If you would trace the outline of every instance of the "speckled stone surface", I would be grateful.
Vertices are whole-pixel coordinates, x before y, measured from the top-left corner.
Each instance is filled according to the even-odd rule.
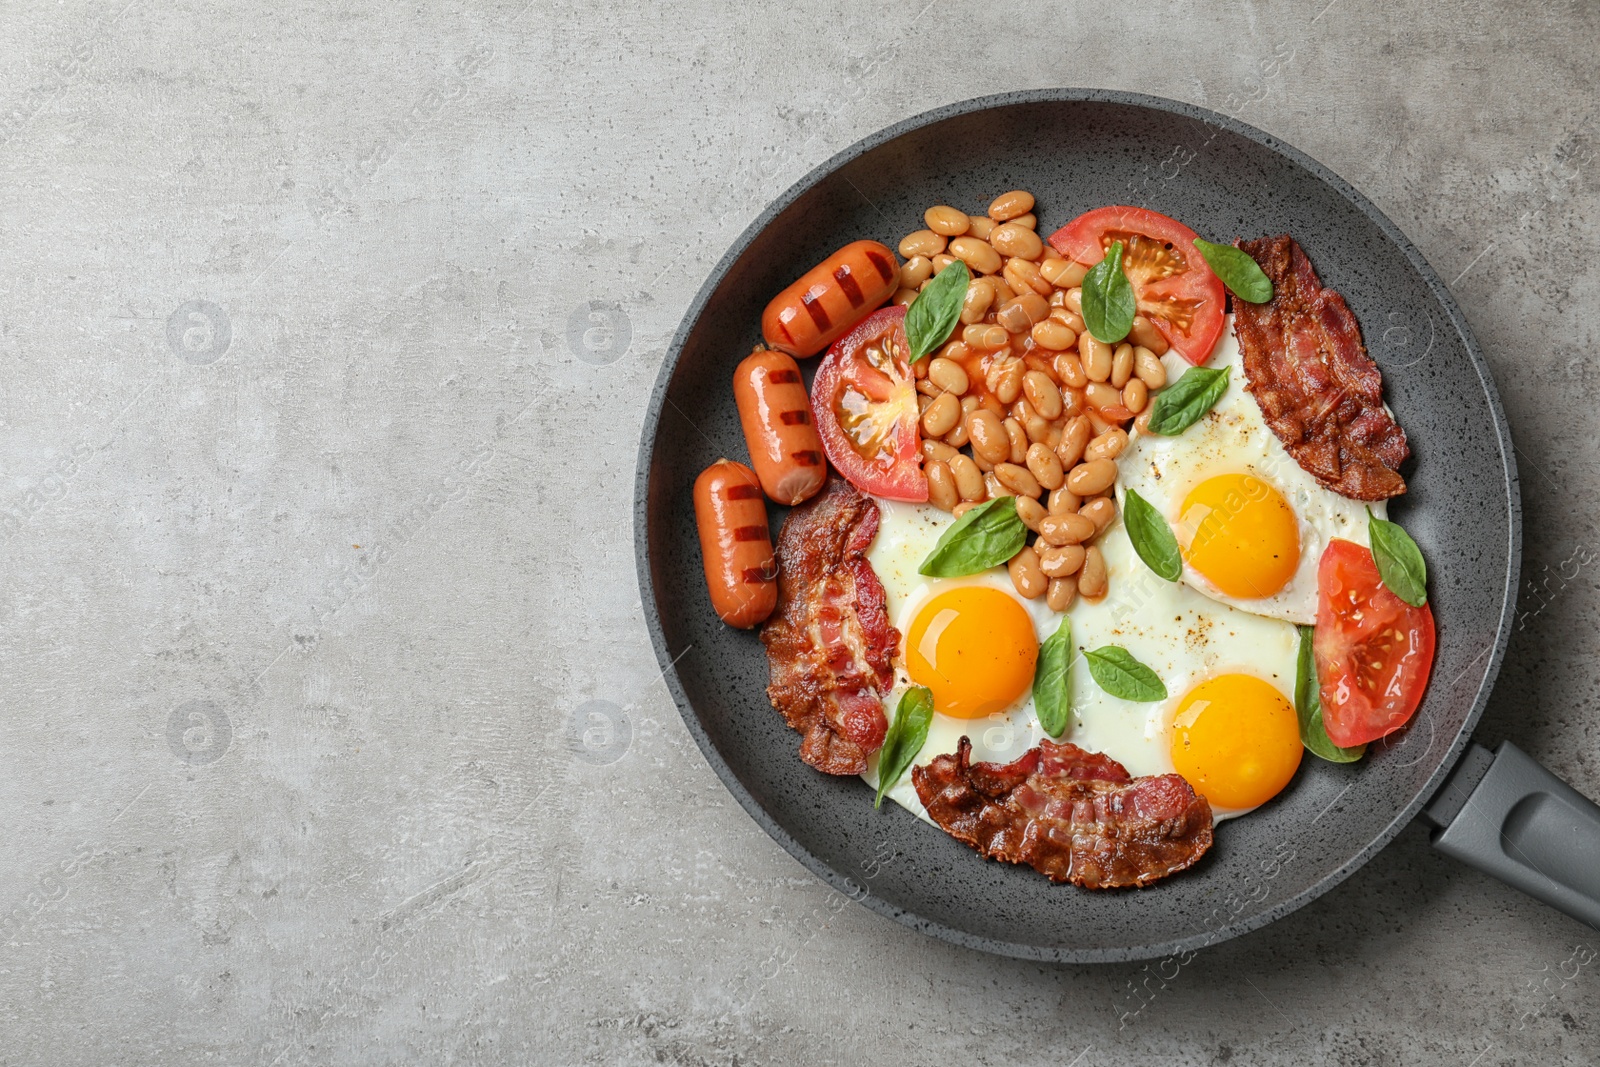
[[[8,371],[0,405],[0,630],[8,849],[0,863],[0,1063],[932,1063],[1591,1064],[1600,1054],[1600,935],[1432,852],[1415,824],[1337,889],[1268,927],[1171,966],[1042,964],[982,955],[907,930],[820,883],[740,810],[696,748],[659,677],[633,576],[634,461],[647,398],[669,339],[714,263],[767,204],[812,167],[872,132],[944,103],[1007,90],[1077,84],[1152,93],[1232,114],[1303,150],[1358,187],[1409,236],[1457,296],[1500,386],[1517,451],[1525,512],[1524,572],[1512,645],[1477,736],[1510,740],[1599,796],[1595,420],[1598,15],[1592,4],[1254,3],[1199,11],[1188,5],[791,4],[750,11],[700,3],[631,9],[584,4],[284,5],[22,0],[6,7],[0,74],[0,351]],[[1182,153],[1155,162],[1150,184],[1184,169]]]

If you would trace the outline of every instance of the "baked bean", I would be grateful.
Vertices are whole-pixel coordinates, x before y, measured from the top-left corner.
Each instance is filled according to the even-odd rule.
[[[1077,590],[1076,581],[1070,578],[1058,578],[1050,580],[1047,587],[1046,602],[1050,609],[1059,613],[1064,612],[1069,609],[1076,595]]]
[[[1150,426],[1151,417],[1153,413],[1153,406],[1139,414],[1134,423],[1135,428],[1141,433],[1146,434],[1151,433]]]
[[[986,376],[986,383],[991,391],[1002,404],[1012,404],[1021,393],[1026,366],[1020,359],[1008,358],[995,362]]]
[[[918,404],[919,418],[925,412],[932,401],[932,397],[919,392],[917,398]]]
[[[912,364],[912,371],[913,377],[920,380],[926,378],[926,360],[919,360]]]
[[[1062,398],[1059,389],[1046,373],[1036,370],[1025,373],[1023,380],[1023,388],[1028,401],[1039,415],[1048,420],[1059,418],[1062,412]]]
[[[1001,305],[1019,295],[1011,287],[1002,276],[990,276],[988,281],[995,295],[995,306]]]
[[[941,253],[932,257],[932,265],[935,276],[956,261],[956,257],[950,255],[945,253]]]
[[[964,501],[981,501],[984,497],[983,472],[980,471],[972,459],[961,453],[957,453],[946,462],[954,478],[959,494]]]
[[[1133,413],[1138,414],[1144,410],[1148,400],[1148,388],[1142,380],[1135,378],[1126,384],[1123,391],[1123,406]]]
[[[928,368],[928,379],[940,388],[958,396],[966,392],[970,384],[967,374],[960,364],[948,358],[936,357],[930,361]]]
[[[912,232],[902,239],[898,247],[901,257],[908,259],[919,256],[931,257],[946,251],[946,238],[928,228]]]
[[[1147,348],[1157,356],[1163,355],[1168,351],[1169,343],[1157,327],[1144,315],[1136,313],[1130,330],[1129,337],[1133,344]]]
[[[1081,286],[1083,280],[1088,273],[1089,267],[1075,261],[1049,256],[1040,265],[1040,273],[1054,285],[1063,289],[1069,289]]]
[[[1167,377],[1164,366],[1158,357],[1149,349],[1143,346],[1136,346],[1134,350],[1134,359],[1135,375],[1151,390],[1158,390],[1166,385]]]
[[[917,380],[916,385],[916,391],[929,399],[942,395],[943,391],[936,384],[924,378]],[[921,365],[922,361],[918,361],[917,367]]]
[[[990,233],[989,242],[996,251],[1006,257],[1021,257],[1027,260],[1036,260],[1043,250],[1042,240],[1033,230],[1009,222],[998,226]]]
[[[958,363],[967,357],[970,350],[960,339],[954,339],[946,343],[939,353],[940,357]],[[919,361],[915,366],[921,366],[923,361]]]
[[[995,312],[995,322],[1006,328],[1009,333],[1016,334],[1027,333],[1031,328],[1032,323],[1026,311],[1022,306],[1020,299],[1013,298]]]
[[[963,324],[970,325],[980,323],[989,310],[994,301],[995,293],[989,279],[981,277],[972,280],[964,297],[960,320]]]
[[[1036,345],[1047,350],[1061,352],[1073,348],[1077,341],[1077,336],[1070,328],[1059,322],[1048,318],[1034,324],[1031,330],[1031,335]]]
[[[1050,515],[1076,514],[1081,506],[1081,499],[1064,487],[1051,491],[1048,498],[1047,507]]]
[[[991,324],[975,323],[963,327],[962,340],[970,348],[986,351],[992,351],[1007,346],[1010,337],[1003,327]]]
[[[996,197],[989,207],[988,216],[999,223],[1032,212],[1035,204],[1034,195],[1023,190],[1013,190]]]
[[[1074,331],[1074,333],[1081,336],[1087,330],[1082,316],[1063,306],[1052,308],[1049,318],[1061,323]]]
[[[1049,307],[1047,297],[1053,290],[1049,282],[1039,273],[1036,265],[1030,260],[1019,257],[1013,257],[1007,261],[1002,275],[1017,293],[1030,292],[1040,297],[1041,303],[1044,310],[1038,317],[1043,318]]]
[[[1109,381],[1116,388],[1121,389],[1133,375],[1134,363],[1134,350],[1132,345],[1125,342],[1117,345],[1113,353],[1112,367]]]
[[[1032,212],[1027,213],[1009,220],[1010,224],[1022,226],[1034,231],[1037,227],[1037,216]]]
[[[941,462],[934,461],[925,465],[924,471],[928,482],[929,502],[942,510],[951,511],[961,500],[952,474],[948,466]]]
[[[1093,522],[1084,516],[1069,512],[1057,513],[1050,513],[1040,525],[1038,533],[1053,545],[1079,544],[1090,539],[1098,532]]]
[[[987,240],[996,225],[995,221],[983,215],[973,216],[969,215],[969,234],[983,240]]]
[[[1092,406],[1086,406],[1083,413],[1089,420],[1093,431],[1092,436],[1096,436],[1118,425],[1104,416],[1100,409]]]
[[[1092,409],[1102,409],[1121,405],[1122,395],[1121,391],[1104,382],[1091,381],[1085,390],[1085,398]]]
[[[900,285],[905,288],[917,288],[934,275],[931,259],[925,256],[918,255],[911,258],[900,267]]]
[[[1008,442],[1007,462],[1017,465],[1024,464],[1027,449],[1030,444],[1022,423],[1016,419],[1008,417],[1004,420],[1003,425]]]
[[[1110,378],[1112,370],[1113,354],[1110,346],[1086,332],[1079,336],[1079,351],[1087,377],[1093,382],[1105,382]]]
[[[1070,352],[1063,352],[1053,361],[1053,367],[1062,384],[1074,390],[1080,390],[1088,384],[1088,377],[1078,356]]]
[[[1025,547],[1008,563],[1008,570],[1014,585],[1020,595],[1027,599],[1035,599],[1045,593],[1048,582],[1040,568],[1037,554],[1031,548]]]
[[[1047,444],[1037,441],[1029,446],[1025,458],[1026,467],[1044,490],[1055,490],[1063,485],[1065,474],[1062,466],[1052,449]]]
[[[977,502],[971,501],[963,501],[956,505],[952,513],[955,518],[960,518],[968,511],[977,506]]]
[[[1128,436],[1123,430],[1114,427],[1092,439],[1085,448],[1084,459],[1088,461],[1107,459],[1115,459],[1126,447]]]
[[[1048,517],[1046,510],[1035,498],[1020,496],[1015,501],[1017,513],[1027,528],[1035,532],[1039,531],[1040,523]]]
[[[963,416],[963,421],[954,429],[943,438],[944,443],[958,449],[969,444],[970,440],[969,433]]]
[[[1107,589],[1107,571],[1101,550],[1096,546],[1089,546],[1078,577],[1078,591],[1085,597],[1091,599],[1103,596]]]
[[[941,437],[953,430],[961,418],[961,409],[959,399],[955,394],[944,392],[934,398],[922,415],[922,428],[924,433],[932,437]]]
[[[1100,497],[1083,504],[1078,513],[1087,518],[1095,525],[1097,533],[1103,533],[1116,518],[1116,506],[1113,499],[1106,497]]]
[[[1082,315],[1081,296],[1081,287],[1074,287],[1066,290],[1062,306],[1080,316]]]
[[[928,229],[937,234],[947,237],[959,236],[967,232],[971,225],[967,215],[955,208],[943,205],[938,205],[928,209],[923,215]]]
[[[983,480],[987,497],[992,499],[1002,496],[1011,495],[998,480],[996,476],[992,471],[984,472]]]
[[[1055,429],[1051,422],[1037,415],[1032,415],[1023,421],[1022,425],[1031,449],[1036,444],[1042,444],[1047,448],[1053,448],[1051,442],[1051,436]]]
[[[1043,491],[1041,486],[1027,468],[1018,464],[1008,462],[995,465],[994,474],[1003,486],[1017,496],[1036,499]]]
[[[1084,563],[1086,551],[1082,544],[1048,547],[1039,553],[1043,573],[1050,578],[1063,578],[1078,572]]]
[[[1096,459],[1083,462],[1074,467],[1067,476],[1065,485],[1071,491],[1080,496],[1088,496],[1108,490],[1115,482],[1117,471],[1116,463],[1109,459]]]
[[[963,236],[953,239],[949,244],[950,254],[963,261],[976,273],[990,275],[1000,271],[1003,262],[999,254],[987,242],[971,236]]]
[[[1062,437],[1056,448],[1057,456],[1065,468],[1069,470],[1079,462],[1091,437],[1091,425],[1088,417],[1080,415],[1068,421],[1063,428]]]
[[[960,454],[958,450],[940,441],[926,438],[921,441],[921,452],[927,462],[937,461],[948,464],[955,456]]]
[[[908,307],[915,299],[918,294],[918,290],[914,288],[900,288],[894,294],[891,302],[896,305]]]
[[[1047,319],[1050,309],[1047,301],[1036,293],[1024,291],[1019,293],[1016,299],[1017,304],[1023,308],[1029,319],[1029,327]]]
[[[1010,442],[999,416],[986,409],[979,408],[967,415],[965,423],[975,456],[986,460],[991,466],[1007,460],[1010,452]]]

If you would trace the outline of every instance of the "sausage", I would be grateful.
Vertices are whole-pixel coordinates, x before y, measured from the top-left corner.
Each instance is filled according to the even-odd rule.
[[[758,347],[735,368],[733,389],[748,450],[763,489],[777,503],[792,506],[812,497],[822,487],[828,475],[819,437],[812,420],[807,392],[796,361],[784,352]]]
[[[763,336],[769,345],[799,358],[817,354],[892,296],[898,286],[899,270],[893,251],[876,241],[862,240],[846,245],[780,293],[769,303],[762,316]]]
[[[722,458],[701,473],[694,486],[694,505],[710,599],[718,617],[731,626],[747,630],[766,620],[777,603],[777,567],[770,536],[762,491],[754,473],[745,465]]]

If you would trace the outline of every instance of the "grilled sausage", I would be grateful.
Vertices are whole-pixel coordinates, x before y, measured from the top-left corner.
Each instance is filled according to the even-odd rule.
[[[752,464],[768,497],[781,504],[792,506],[813,496],[825,483],[827,472],[819,437],[812,421],[808,397],[797,363],[790,355],[774,350],[759,347],[735,368],[733,389]]]
[[[769,345],[799,358],[817,354],[892,296],[898,286],[899,270],[892,250],[877,242],[865,240],[849,243],[788,287],[770,302],[762,317],[763,335]]]
[[[753,471],[742,464],[722,458],[702,472],[694,486],[694,501],[698,530],[710,599],[718,617],[731,626],[746,630],[763,622],[775,608],[777,596],[776,566],[761,488]]]

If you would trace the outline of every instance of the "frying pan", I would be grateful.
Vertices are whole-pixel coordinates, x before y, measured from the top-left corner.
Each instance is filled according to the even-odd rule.
[[[1511,445],[1498,396],[1466,323],[1445,286],[1407,239],[1364,197],[1324,167],[1260,130],[1191,105],[1126,93],[1058,88],[993,96],[939,108],[869,136],[806,175],[751,224],[711,272],[670,345],[644,421],[636,488],[636,553],[645,616],[666,682],[704,756],[740,804],[781,845],[822,880],[876,911],[946,941],[1011,956],[1073,962],[1149,959],[1193,950],[1258,928],[1312,901],[1354,872],[1419,813],[1435,826],[1435,845],[1593,924],[1600,924],[1600,809],[1507,743],[1494,753],[1469,741],[1499,667],[1515,606],[1520,550],[1520,499]],[[755,633],[730,630],[715,619],[705,590],[690,494],[697,473],[720,456],[746,455],[730,385],[731,370],[759,338],[759,317],[767,299],[845,242],[871,237],[894,246],[935,202],[980,210],[998,193],[1015,187],[1036,193],[1042,234],[1090,208],[1117,203],[1143,205],[1178,218],[1214,241],[1290,232],[1303,245],[1324,281],[1346,297],[1386,378],[1386,397],[1407,431],[1415,456],[1404,470],[1411,489],[1392,509],[1427,553],[1439,642],[1429,690],[1412,724],[1348,766],[1306,756],[1291,786],[1250,816],[1220,826],[1214,848],[1195,868],[1145,889],[1096,892],[1056,885],[1026,867],[990,862],[891,803],[876,811],[861,780],[820,775],[798,759],[799,738],[766,701],[767,662]]]

